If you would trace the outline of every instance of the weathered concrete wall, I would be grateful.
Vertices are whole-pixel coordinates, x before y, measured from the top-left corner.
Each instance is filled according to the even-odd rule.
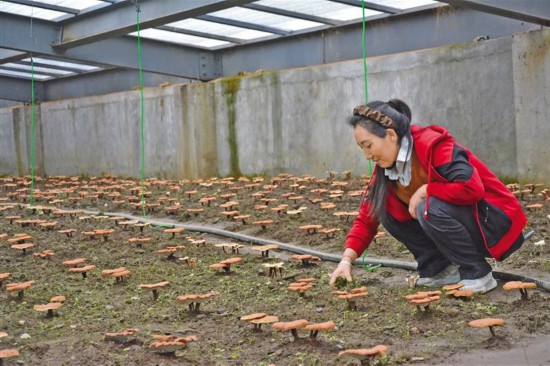
[[[550,181],[550,37],[550,31],[528,34],[521,34],[514,36],[512,60],[513,66],[515,101],[515,120],[517,135],[517,146],[518,176],[521,181],[543,181],[547,183]]]
[[[145,175],[172,178],[189,178],[259,173],[276,174],[283,171],[300,174],[324,175],[327,170],[353,170],[355,174],[367,173],[367,163],[353,141],[352,132],[345,122],[353,107],[364,102],[363,69],[362,60],[281,71],[271,71],[202,83],[145,89]],[[549,98],[550,53],[548,47],[550,31],[537,31],[511,38],[468,43],[368,59],[369,100],[399,97],[411,105],[414,123],[444,125],[463,144],[470,148],[503,178],[550,181],[547,143],[537,146],[534,142],[547,142],[550,127],[546,120]],[[124,92],[100,96],[43,103],[38,111],[39,170],[49,174],[110,174],[139,177],[141,145],[139,115],[139,92]],[[28,154],[29,107],[0,108],[0,174],[28,174]]]

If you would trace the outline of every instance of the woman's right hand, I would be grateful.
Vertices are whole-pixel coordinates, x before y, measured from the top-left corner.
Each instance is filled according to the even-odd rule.
[[[340,277],[344,278],[349,282],[353,281],[352,280],[351,271],[351,264],[347,262],[340,262],[336,268],[331,275],[329,283],[329,285],[333,286],[338,278]]]

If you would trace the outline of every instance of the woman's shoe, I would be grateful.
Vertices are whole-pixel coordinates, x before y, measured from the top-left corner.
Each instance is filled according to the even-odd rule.
[[[497,286],[497,282],[494,278],[491,271],[488,274],[480,278],[476,279],[471,279],[459,280],[464,286],[459,289],[461,290],[471,290],[477,293],[485,293],[493,289]]]
[[[445,285],[458,283],[460,280],[460,275],[458,271],[459,265],[451,264],[439,273],[432,277],[419,277],[415,285],[419,286],[434,287],[439,287]]]

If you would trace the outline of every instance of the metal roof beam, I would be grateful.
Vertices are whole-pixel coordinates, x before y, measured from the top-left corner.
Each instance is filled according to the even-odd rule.
[[[51,64],[44,62],[38,62],[34,60],[33,59],[33,63],[34,67],[39,67],[52,69],[57,70],[70,71],[68,72],[79,73],[88,72],[88,70],[83,70],[81,69],[68,66],[60,66]],[[25,65],[31,65],[30,61],[31,60],[27,61],[20,60],[18,63]],[[96,65],[92,65],[88,64],[88,66],[94,66]]]
[[[237,44],[242,44],[247,43],[243,39],[235,38],[216,34],[197,31],[186,29],[170,26],[160,26],[154,28],[156,29],[163,30],[183,34],[201,37],[229,42]]]
[[[281,29],[247,22],[224,18],[216,16],[208,15],[203,15],[194,18],[198,19],[227,25],[233,26],[265,32],[273,33],[274,34],[286,36],[291,34],[293,32],[283,30]]]
[[[136,31],[136,5],[129,1],[118,3],[100,10],[69,19],[63,22],[63,27],[61,41],[53,46],[66,49],[102,40],[127,34]],[[255,0],[188,0],[184,1],[178,0],[143,0],[139,2],[140,15],[140,28],[144,29],[163,25],[169,23],[225,9],[231,7],[246,4]]]
[[[527,1],[507,0],[439,0],[457,7],[466,8],[488,13],[510,18],[520,20],[545,26],[550,26],[550,2],[547,0],[531,0]]]
[[[0,47],[14,50],[32,52],[35,56],[44,55],[67,60],[75,60],[84,63],[88,62],[98,66],[116,66],[124,68],[138,69],[137,42],[136,37],[119,37],[97,42],[84,46],[64,50],[51,47],[52,43],[58,38],[59,26],[54,23],[35,19],[32,24],[33,29],[31,35],[29,18],[0,12]],[[220,67],[213,52],[145,39],[142,39],[143,61],[143,70],[145,71],[188,78],[205,80],[220,77]]]
[[[242,5],[241,7],[264,12],[295,18],[334,26],[338,26],[344,24],[344,22],[334,19],[306,14],[274,7],[256,4],[252,4]]]
[[[382,5],[374,3],[367,1],[364,2],[364,7],[367,9],[378,11],[391,14],[398,14],[404,12],[401,9]],[[330,1],[343,4],[348,5],[359,7],[363,6],[361,0],[330,0]]]
[[[79,10],[77,9],[50,4],[38,1],[22,0],[9,0],[10,3],[12,3],[29,6],[39,8],[50,10],[67,13],[75,15],[79,13]]]
[[[13,71],[23,73],[27,73],[31,76],[31,69],[27,69],[14,67],[12,66],[0,65],[0,70],[1,70]],[[53,77],[57,77],[64,76],[64,75],[58,73],[46,71],[36,71],[35,69],[34,73],[36,74]]]
[[[29,57],[30,54],[27,52],[23,52],[0,48],[0,64],[2,64],[21,60],[22,59]]]
[[[97,95],[134,90],[138,90],[140,82],[138,73],[134,70],[113,69],[96,72],[91,72],[78,75],[54,79],[43,83],[43,101],[69,99]],[[177,84],[189,82],[189,79],[173,77],[151,73],[143,72],[143,79],[144,87],[156,87],[163,83],[167,82]],[[86,85],[85,89],[82,85]]]
[[[391,16],[368,22],[368,29],[366,33],[367,55],[369,57],[436,47],[459,43],[470,42],[480,35],[488,35],[492,38],[506,37],[516,33],[537,29],[536,25],[468,9],[451,9],[446,12],[439,12],[437,8]],[[216,51],[221,60],[223,76],[233,76],[242,71],[253,72],[258,70],[283,69],[316,65],[362,58],[361,40],[362,36],[362,23],[348,25],[259,43],[240,46]]]
[[[31,80],[12,77],[8,77],[0,75],[0,100],[7,100],[27,103],[31,103],[32,98],[31,91]],[[35,94],[35,102],[41,101],[43,97],[43,82],[35,82],[34,86]]]

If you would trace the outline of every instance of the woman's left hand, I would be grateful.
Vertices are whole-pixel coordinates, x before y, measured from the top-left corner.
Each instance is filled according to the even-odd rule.
[[[420,203],[427,195],[426,190],[427,192],[427,184],[425,184],[418,188],[418,189],[412,196],[409,203],[409,212],[414,219],[417,219],[417,208]]]

